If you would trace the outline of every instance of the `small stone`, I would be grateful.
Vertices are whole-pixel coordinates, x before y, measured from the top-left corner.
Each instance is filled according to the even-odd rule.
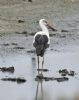
[[[10,43],[13,45],[19,45],[16,43]]]
[[[9,46],[9,44],[7,43],[2,44],[5,46]]]
[[[67,74],[70,76],[74,76],[75,74],[75,72],[73,71],[71,71]]]
[[[56,78],[57,82],[61,82],[68,81],[70,79],[66,77],[59,77],[61,78]]]
[[[32,2],[32,0],[28,0],[28,2]]]
[[[59,73],[68,74],[68,70],[66,69],[61,69],[63,70],[59,70]]]
[[[18,19],[18,23],[24,23],[25,21],[20,19],[19,21]]]
[[[62,28],[61,32],[70,32],[67,30],[63,30]]]
[[[35,53],[35,50],[28,50],[27,53]]]

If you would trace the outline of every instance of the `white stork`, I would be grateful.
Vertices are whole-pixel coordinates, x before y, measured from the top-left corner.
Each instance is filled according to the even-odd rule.
[[[36,48],[36,52],[38,60],[38,74],[39,72],[39,56],[43,57],[42,64],[42,71],[43,71],[44,57],[44,53],[46,49],[47,48],[48,48],[50,44],[50,40],[49,33],[48,29],[52,29],[53,31],[57,31],[57,30],[50,26],[46,20],[45,19],[41,19],[39,22],[40,28],[41,26],[42,31],[37,32],[34,36],[33,42],[33,46]]]

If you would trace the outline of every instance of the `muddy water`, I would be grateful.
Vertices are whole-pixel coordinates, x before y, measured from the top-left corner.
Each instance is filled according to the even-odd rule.
[[[27,80],[26,83],[20,84],[19,84],[12,82],[6,82],[0,81],[0,99],[3,100],[11,100],[9,99],[16,100],[35,100],[36,95],[37,94],[37,97],[37,98],[41,98],[42,94],[43,96],[44,100],[48,100],[50,97],[50,100],[55,99],[53,100],[57,100],[57,98],[62,98],[60,97],[69,98],[73,98],[74,94],[77,92],[79,92],[79,78],[78,74],[76,77],[69,77],[69,81],[65,82],[57,83],[59,82],[53,81],[49,81],[47,82],[43,81],[42,83],[42,87],[41,86],[41,82],[37,83],[39,82],[35,81],[35,78],[37,74],[37,65],[36,58],[35,56],[23,55],[18,54],[14,55],[10,55],[5,58],[6,59],[0,58],[0,66],[9,66],[13,65],[15,67],[15,71],[14,74],[6,73],[1,73],[0,71],[0,78],[5,77],[23,77]],[[48,71],[50,72],[43,72],[44,76],[57,77],[59,77],[60,76],[57,71],[60,69],[64,69],[65,68],[69,70],[73,70],[77,72],[79,72],[79,60],[78,62],[79,57],[79,53],[52,53],[50,52],[45,55],[45,62],[44,67],[50,70]],[[35,92],[37,91],[37,85],[39,85],[39,89],[38,94]],[[36,99],[38,100],[42,100],[42,99]],[[40,89],[42,88],[42,90]]]
[[[74,99],[79,93],[79,38],[78,40],[79,35],[77,34],[68,34],[62,33],[62,37],[61,34],[58,34],[52,37],[51,38],[51,43],[50,48],[46,51],[45,55],[45,59],[44,68],[49,69],[49,71],[47,72],[43,72],[43,75],[46,77],[58,77],[62,76],[58,73],[58,70],[62,69],[66,69],[75,71],[78,74],[73,77],[71,76],[66,76],[70,79],[69,80],[64,82],[50,81],[35,81],[36,75],[38,74],[37,71],[37,58],[34,52],[30,52],[33,51],[34,51],[34,49],[32,45],[32,41],[33,37],[32,36],[28,36],[21,34],[10,34],[4,35],[0,37],[0,59],[0,67],[7,67],[14,66],[15,70],[15,72],[14,73],[10,73],[6,72],[4,73],[0,71],[0,79],[2,78],[9,77],[13,78],[16,77],[16,78],[19,77],[23,78],[27,80],[25,83],[18,84],[17,82],[4,81],[0,80],[0,96],[0,100],[49,100],[61,100],[62,98],[66,100],[76,100]],[[23,49],[21,48],[13,48],[16,47],[24,47]],[[1,41],[2,40],[4,41]],[[40,65],[41,67],[41,64]]]
[[[37,71],[37,58],[33,48],[32,43],[33,37],[25,34],[15,34],[17,33],[12,34],[8,34],[5,32],[7,34],[0,34],[0,67],[9,67],[14,66],[15,70],[15,72],[14,73],[10,73],[6,72],[4,73],[0,71],[0,79],[3,78],[8,78],[6,77],[15,78],[20,77],[26,79],[25,83],[18,84],[17,82],[5,81],[0,80],[0,100],[79,100],[79,12],[78,0],[71,0],[74,2],[68,1],[71,3],[66,2],[68,0],[64,0],[65,2],[61,3],[63,0],[58,1],[58,3],[54,3],[57,5],[55,5],[50,2],[49,8],[48,5],[45,11],[42,6],[34,5],[35,9],[29,13],[30,11],[26,13],[22,11],[25,11],[24,9],[21,11],[12,8],[10,9],[9,7],[10,12],[11,13],[6,15],[7,10],[3,9],[2,14],[3,19],[5,15],[8,19],[9,19],[8,15],[12,15],[12,19],[16,20],[17,16],[24,16],[26,23],[22,25],[22,28],[16,24],[13,25],[13,22],[11,23],[11,27],[9,27],[9,31],[12,27],[13,26],[13,30],[15,29],[19,30],[20,29],[21,31],[27,29],[32,32],[37,31],[38,26],[36,22],[38,20],[42,17],[43,18],[50,19],[52,24],[53,20],[55,23],[55,27],[59,30],[55,33],[52,32],[50,33],[54,35],[51,37],[51,41],[50,48],[46,51],[45,55],[45,59],[44,68],[49,69],[49,71],[47,72],[43,72],[44,77],[61,77],[61,76],[58,72],[58,70],[63,69],[72,70],[76,72],[78,74],[73,77],[71,76],[66,76],[70,79],[67,81],[62,82],[52,81],[35,81],[36,75],[38,74]],[[5,25],[5,21],[3,26],[3,22],[2,24],[2,29],[4,30],[8,29],[7,24]],[[68,32],[61,32],[61,29],[64,29],[70,31]],[[32,4],[31,6],[27,4],[30,8],[30,9],[34,9],[33,8]],[[3,10],[6,12],[3,14]],[[30,25],[28,25],[28,22],[30,22]],[[13,11],[15,12],[13,15]],[[25,7],[27,7],[26,4]],[[4,24],[6,28],[4,26],[3,28]]]

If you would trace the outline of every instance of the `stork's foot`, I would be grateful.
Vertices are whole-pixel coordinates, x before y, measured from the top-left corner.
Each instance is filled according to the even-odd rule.
[[[43,79],[43,74],[41,73],[42,74],[38,74],[35,79],[37,81],[41,82]]]
[[[43,79],[43,74],[41,73],[36,76],[36,77],[40,79]]]

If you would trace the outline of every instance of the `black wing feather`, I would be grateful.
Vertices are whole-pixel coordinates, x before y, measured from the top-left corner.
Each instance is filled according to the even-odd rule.
[[[36,34],[35,41],[33,44],[36,49],[36,52],[37,56],[43,56],[46,48],[50,45],[47,44],[48,40],[48,39],[47,35],[42,35],[38,34],[37,36]]]

